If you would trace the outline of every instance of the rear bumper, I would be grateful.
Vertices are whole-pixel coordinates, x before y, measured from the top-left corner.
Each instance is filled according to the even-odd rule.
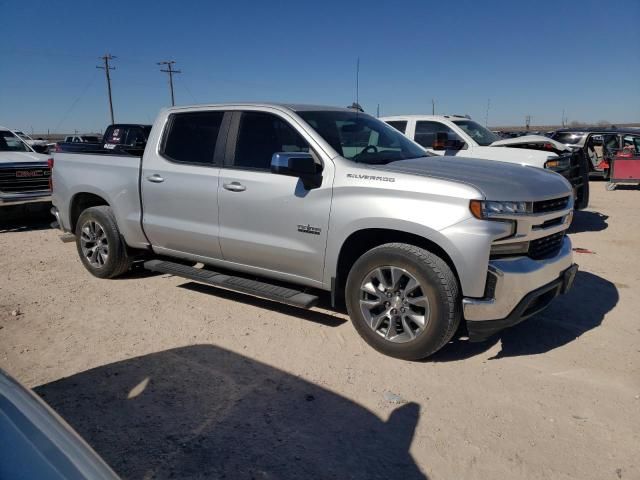
[[[48,189],[44,191],[40,191],[20,193],[0,193],[0,206],[13,205],[17,205],[29,203],[42,202],[51,202],[51,193]]]
[[[471,341],[481,341],[500,330],[520,322],[545,308],[555,297],[570,289],[578,267],[573,262],[570,240],[565,237],[562,247],[554,257],[543,260],[533,260],[527,257],[517,257],[490,261],[487,282],[487,290],[484,298],[463,298],[463,310]]]

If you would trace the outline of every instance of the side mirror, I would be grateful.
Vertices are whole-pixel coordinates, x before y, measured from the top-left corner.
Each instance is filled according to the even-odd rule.
[[[437,132],[433,144],[432,149],[441,151],[446,149],[447,144],[448,140],[448,133],[444,132]]]
[[[448,132],[437,132],[436,137],[433,144],[432,149],[441,151],[448,150],[460,150],[465,147],[465,143],[458,138],[454,138],[450,139]]]
[[[281,152],[273,154],[271,162],[271,173],[297,177],[301,179],[306,189],[317,188],[320,186],[322,178],[319,168],[311,154],[307,152]]]

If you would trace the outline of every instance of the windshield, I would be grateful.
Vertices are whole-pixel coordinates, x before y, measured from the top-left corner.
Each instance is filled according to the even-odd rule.
[[[476,122],[471,120],[454,120],[453,123],[458,126],[481,146],[487,146],[496,141],[501,140],[501,137],[500,137]]]
[[[576,144],[580,142],[585,135],[584,133],[574,132],[556,132],[550,137],[553,139],[561,143],[568,144]]]
[[[347,159],[366,164],[382,164],[394,161],[428,156],[426,152],[409,140],[396,129],[377,119],[366,114],[356,112],[334,111],[299,111],[298,114],[328,143],[340,154]]]
[[[23,152],[29,152],[31,151],[21,139],[9,131],[0,131],[0,151]]]

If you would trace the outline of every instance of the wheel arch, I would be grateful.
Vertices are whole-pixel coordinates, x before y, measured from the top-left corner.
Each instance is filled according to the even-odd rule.
[[[89,192],[79,192],[74,194],[69,205],[69,218],[70,228],[72,232],[75,232],[76,225],[79,218],[83,211],[89,208],[97,206],[110,206],[107,200],[102,196],[98,194]]]
[[[335,267],[330,274],[331,279],[332,303],[335,303],[336,296],[341,296],[345,286],[348,274],[356,260],[366,252],[378,246],[389,243],[405,243],[422,248],[440,257],[451,269],[459,285],[460,279],[456,264],[445,248],[438,242],[433,239],[414,233],[402,230],[383,228],[364,228],[353,232],[345,239],[341,246],[335,263]]]

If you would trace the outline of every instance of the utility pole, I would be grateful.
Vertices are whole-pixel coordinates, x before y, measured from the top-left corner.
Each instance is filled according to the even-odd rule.
[[[488,127],[489,110],[490,108],[490,97],[487,102],[487,106],[485,120],[485,127],[489,128]]]
[[[432,97],[432,115],[435,115],[435,101]]]
[[[171,100],[172,106],[175,106],[174,92],[173,83],[173,74],[182,73],[180,70],[174,70],[172,67],[176,62],[172,60],[166,61],[157,62],[158,65],[167,65],[167,69],[162,69],[159,71],[164,72],[169,74],[169,80],[171,96]]]
[[[563,128],[566,126],[566,122],[565,111],[563,108],[562,113],[562,119],[561,124]]]
[[[112,97],[112,93],[110,77],[110,70],[114,70],[116,68],[109,65],[109,61],[114,59],[118,57],[107,54],[102,57],[98,57],[104,61],[104,66],[95,66],[99,69],[104,69],[106,73],[110,111],[111,120],[111,124],[115,123],[113,110]]]
[[[530,127],[531,120],[531,116],[529,115],[528,114],[525,118],[526,124],[526,130],[529,131]]]
[[[378,102],[377,106],[376,117],[379,118],[380,116],[380,105]]]

